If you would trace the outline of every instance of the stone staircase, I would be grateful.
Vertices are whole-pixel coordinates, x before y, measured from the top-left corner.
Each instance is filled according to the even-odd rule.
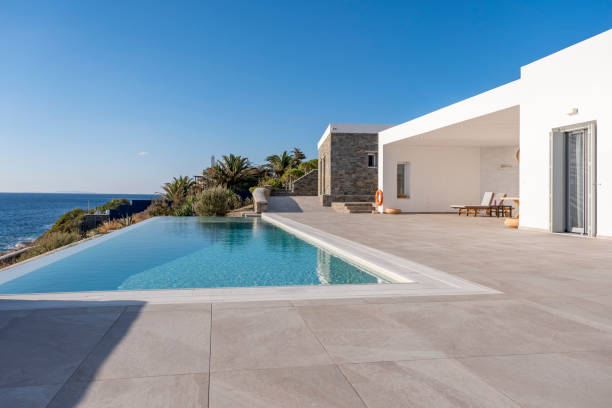
[[[343,213],[371,213],[375,211],[374,203],[366,202],[332,202],[331,206],[336,212]]]

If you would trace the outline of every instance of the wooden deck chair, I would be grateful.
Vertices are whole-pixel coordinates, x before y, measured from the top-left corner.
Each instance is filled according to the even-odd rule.
[[[490,207],[493,200],[494,192],[485,192],[480,205],[451,205],[450,207],[454,209],[458,210],[458,215],[465,213],[468,217],[472,212],[475,217],[478,211],[485,210],[489,216]]]

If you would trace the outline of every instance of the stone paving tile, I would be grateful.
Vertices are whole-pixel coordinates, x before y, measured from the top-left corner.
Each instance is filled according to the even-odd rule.
[[[380,305],[347,305],[339,306],[300,307],[299,312],[336,363],[349,362],[359,362],[405,360],[439,358],[446,357],[446,354],[418,333],[384,314]]]
[[[182,375],[154,377],[104,380],[89,382],[73,382],[66,385],[57,395],[48,408],[163,408],[171,407],[190,408],[208,408],[208,373]]]
[[[520,300],[507,300],[489,301],[471,301],[448,303],[413,303],[380,305],[382,314],[411,328],[450,356],[473,356],[503,354],[523,354],[560,351],[612,350],[612,334],[576,322],[547,312]]]
[[[36,311],[26,317],[13,320],[10,325],[0,331],[0,387],[17,387],[21,386],[61,384],[69,378],[82,361],[103,336],[120,315],[120,309],[107,309],[97,310],[95,308],[90,310],[74,309]]]
[[[539,307],[553,314],[599,329],[603,331],[612,332],[612,302],[606,304],[598,301],[598,298],[581,298],[565,296],[561,297],[528,298],[528,300],[537,307]]]
[[[485,380],[489,384],[502,392],[524,407],[553,408],[573,407],[608,408],[612,405],[612,352],[575,352],[573,353],[560,353],[466,358],[458,360],[468,369]]]
[[[202,310],[174,310],[137,313],[133,312],[125,312],[74,375],[73,381],[86,381],[93,378],[99,379],[123,378],[209,372],[210,313],[206,308]]]
[[[226,309],[218,311],[213,311],[212,324],[212,344],[211,371],[299,366],[318,365],[329,364],[331,361],[318,341],[294,308],[260,308],[258,309]]]
[[[283,307],[291,307],[292,305],[291,301],[285,300],[274,300],[272,301],[252,301],[230,302],[220,302],[213,305],[214,310],[217,311],[227,309],[239,309],[246,308],[250,309],[255,308]]]
[[[319,299],[306,299],[294,300],[291,302],[293,306],[316,306],[331,305],[354,304],[363,304],[367,303],[367,298],[362,297],[360,298],[353,298]]]
[[[16,310],[14,311],[4,311],[0,312],[0,330],[5,327],[8,326],[10,322],[14,319],[22,318],[32,313],[32,310]]]
[[[199,311],[210,312],[212,305],[209,303],[170,303],[168,304],[145,304],[141,305],[129,306],[126,309],[127,312],[138,312],[171,311],[190,310]]]
[[[605,295],[612,292],[612,281],[607,273],[612,263],[612,242],[605,240],[588,240],[540,232],[512,230],[503,226],[503,221],[486,217],[458,217],[454,215],[428,214],[412,214],[397,216],[303,212],[305,213],[282,213],[283,216],[335,235],[459,276],[501,291],[507,294],[537,296],[574,295],[587,296],[595,294]]]
[[[501,407],[519,407],[510,399],[487,384],[479,377],[475,375],[454,360],[448,359],[350,364],[341,365],[341,369],[369,408],[400,408],[409,407],[413,408],[476,407],[488,408]]]
[[[46,407],[53,397],[61,387],[61,384],[56,384],[52,385],[28,386],[23,387],[7,388],[0,388],[0,406],[9,408],[41,408]]]
[[[279,368],[271,369],[221,372],[212,372],[210,383],[210,408],[279,408],[302,407],[347,408],[357,408],[365,406],[338,368],[334,366],[325,366]]]

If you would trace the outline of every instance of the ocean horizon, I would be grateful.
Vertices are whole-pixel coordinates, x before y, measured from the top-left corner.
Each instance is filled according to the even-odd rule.
[[[31,242],[49,229],[62,214],[75,208],[90,209],[103,204],[113,199],[125,198],[129,200],[138,199],[151,199],[157,196],[152,194],[76,193],[63,192],[59,193],[18,193],[0,192],[0,253],[15,249],[20,243]]]

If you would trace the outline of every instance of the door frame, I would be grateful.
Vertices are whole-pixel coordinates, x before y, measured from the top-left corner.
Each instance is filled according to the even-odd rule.
[[[585,131],[585,146],[586,154],[585,169],[587,174],[586,179],[586,190],[585,203],[586,219],[585,226],[586,232],[582,235],[596,236],[597,216],[597,138],[596,121],[591,121],[555,128],[550,132],[549,191],[549,202],[550,206],[549,213],[549,228],[551,232],[562,233],[567,233],[566,218],[566,204],[567,196],[566,192],[567,170],[566,159],[566,141],[565,134],[569,132],[583,130]]]

